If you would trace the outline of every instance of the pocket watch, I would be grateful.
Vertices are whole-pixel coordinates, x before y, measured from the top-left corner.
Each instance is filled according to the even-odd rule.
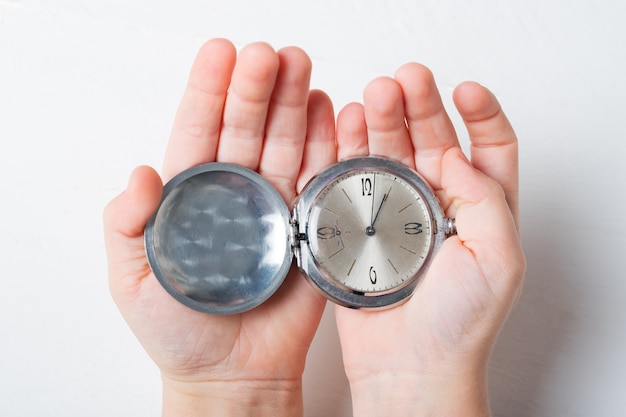
[[[291,213],[278,191],[256,172],[237,165],[217,162],[199,165],[181,172],[165,185],[159,206],[147,224],[144,235],[148,262],[156,277],[169,294],[190,308],[212,314],[236,314],[252,309],[267,300],[282,284],[290,268],[293,258],[310,283],[334,303],[351,308],[381,309],[396,305],[410,298],[446,236],[456,233],[454,219],[446,218],[433,191],[423,178],[414,171],[389,159],[370,156],[341,161],[324,170],[312,179],[297,198]]]

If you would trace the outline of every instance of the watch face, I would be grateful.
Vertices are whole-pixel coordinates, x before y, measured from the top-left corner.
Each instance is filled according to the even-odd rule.
[[[300,267],[309,281],[334,303],[352,308],[387,308],[407,300],[413,293],[447,234],[454,233],[454,221],[446,218],[432,189],[415,171],[388,159],[376,157],[365,157],[346,160],[333,165],[316,176],[305,188],[298,198],[294,211],[294,220],[298,227],[297,236],[300,242],[295,256]]]
[[[381,293],[400,287],[411,281],[422,267],[431,250],[433,237],[430,211],[421,193],[415,186],[396,174],[380,170],[364,169],[346,173],[328,184],[320,193],[311,210],[309,229],[309,240],[311,252],[320,266],[329,278],[353,291],[363,293]]]

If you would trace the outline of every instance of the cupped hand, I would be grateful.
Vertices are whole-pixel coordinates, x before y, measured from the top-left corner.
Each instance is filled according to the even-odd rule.
[[[235,382],[241,390],[247,383],[265,386],[282,385],[286,390],[298,389],[307,352],[322,314],[325,302],[293,268],[279,290],[264,304],[245,313],[229,316],[214,316],[191,310],[173,299],[159,284],[148,266],[144,250],[143,233],[146,223],[158,206],[163,183],[181,171],[197,164],[216,161],[235,163],[257,171],[276,187],[290,207],[299,190],[316,172],[336,160],[333,106],[322,91],[309,91],[311,61],[301,49],[290,47],[275,52],[268,44],[259,43],[248,45],[239,52],[226,40],[216,39],[206,43],[198,53],[176,116],[168,146],[161,178],[151,167],[139,167],[132,173],[127,189],[105,208],[105,237],[108,256],[110,284],[112,295],[124,317],[148,353],[160,368],[164,381],[174,384]]]
[[[471,144],[471,161],[462,154],[454,127],[445,110],[431,71],[419,64],[406,64],[392,77],[381,77],[370,83],[364,91],[364,104],[349,104],[340,112],[337,122],[337,135],[339,159],[371,154],[393,158],[418,171],[433,187],[448,217],[456,218],[457,234],[446,240],[413,296],[405,304],[383,311],[364,311],[337,307],[336,315],[346,371],[351,387],[356,415],[417,415],[421,412],[438,410],[441,415],[483,415],[487,409],[485,394],[486,364],[497,334],[518,297],[525,269],[525,261],[519,238],[517,138],[494,95],[485,88],[473,82],[463,83],[454,90],[453,99],[466,127]]]

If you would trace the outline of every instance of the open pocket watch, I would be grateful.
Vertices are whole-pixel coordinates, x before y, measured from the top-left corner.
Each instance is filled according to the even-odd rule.
[[[212,314],[236,314],[252,309],[267,300],[280,286],[289,271],[293,257],[308,280],[330,300],[345,307],[377,309],[399,304],[411,296],[445,238],[455,232],[454,220],[445,218],[436,196],[425,180],[412,170],[391,160],[378,157],[361,157],[336,163],[315,176],[298,196],[291,215],[280,193],[257,173],[237,165],[216,162],[199,165],[181,172],[165,185],[161,202],[145,229],[146,254],[151,268],[162,286],[177,300],[193,309]]]

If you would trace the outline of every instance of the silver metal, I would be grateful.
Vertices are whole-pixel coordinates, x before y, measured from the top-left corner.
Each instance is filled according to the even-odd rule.
[[[456,235],[457,233],[456,225],[456,221],[454,218],[450,219],[451,218],[447,218],[445,219],[444,220],[444,233],[448,236]]]
[[[220,163],[198,165],[183,172],[166,184],[159,208],[146,227],[145,234],[146,251],[150,266],[163,287],[176,299],[191,308],[211,314],[234,314],[246,311],[259,305],[272,295],[283,281],[289,269],[292,255],[288,237],[290,213],[280,194],[257,173],[236,165]]]
[[[417,173],[391,160],[375,157],[363,157],[344,161],[333,165],[312,179],[299,196],[291,214],[279,193],[257,173],[237,165],[221,163],[202,164],[182,172],[165,185],[160,205],[145,228],[145,244],[148,261],[159,282],[177,300],[193,309],[212,314],[236,314],[252,309],[267,300],[280,286],[288,273],[293,255],[309,281],[330,300],[345,307],[375,309],[388,307],[401,303],[411,296],[445,238],[456,232],[454,220],[445,218],[434,192]],[[366,172],[401,185],[396,193],[416,196],[414,212],[424,214],[424,228],[418,232],[423,246],[417,254],[422,260],[408,262],[411,275],[385,287],[360,290],[333,276],[316,256],[312,244],[318,233],[315,227],[326,194],[334,182]],[[371,199],[370,221],[358,227],[361,238],[350,238],[354,251],[368,255],[377,255],[371,249],[371,244],[389,244],[389,234],[400,241],[404,231],[385,231],[392,203],[385,203],[392,192],[390,188],[380,201]],[[337,209],[350,217],[350,206]],[[370,249],[362,249],[361,240],[370,245]],[[339,238],[339,229],[332,229]]]
[[[299,215],[299,234],[307,236],[306,240],[301,242],[299,265],[307,277],[324,295],[337,304],[352,308],[378,309],[392,306],[401,303],[410,297],[429,266],[435,253],[444,241],[451,222],[445,218],[436,196],[424,179],[415,172],[391,160],[375,157],[366,157],[347,160],[336,164],[321,173],[308,184],[298,198],[294,211]],[[431,225],[424,233],[429,233],[423,261],[414,275],[400,284],[385,290],[359,291],[341,283],[342,279],[333,278],[314,253],[312,242],[317,231],[314,230],[315,218],[314,206],[330,184],[363,172],[376,172],[385,173],[411,186],[425,203],[424,206]],[[371,226],[360,230],[363,240],[371,239],[373,222]],[[346,201],[345,213],[337,213],[344,216],[344,220],[351,215]],[[370,250],[363,255],[372,254]],[[355,229],[350,232],[356,233]]]

